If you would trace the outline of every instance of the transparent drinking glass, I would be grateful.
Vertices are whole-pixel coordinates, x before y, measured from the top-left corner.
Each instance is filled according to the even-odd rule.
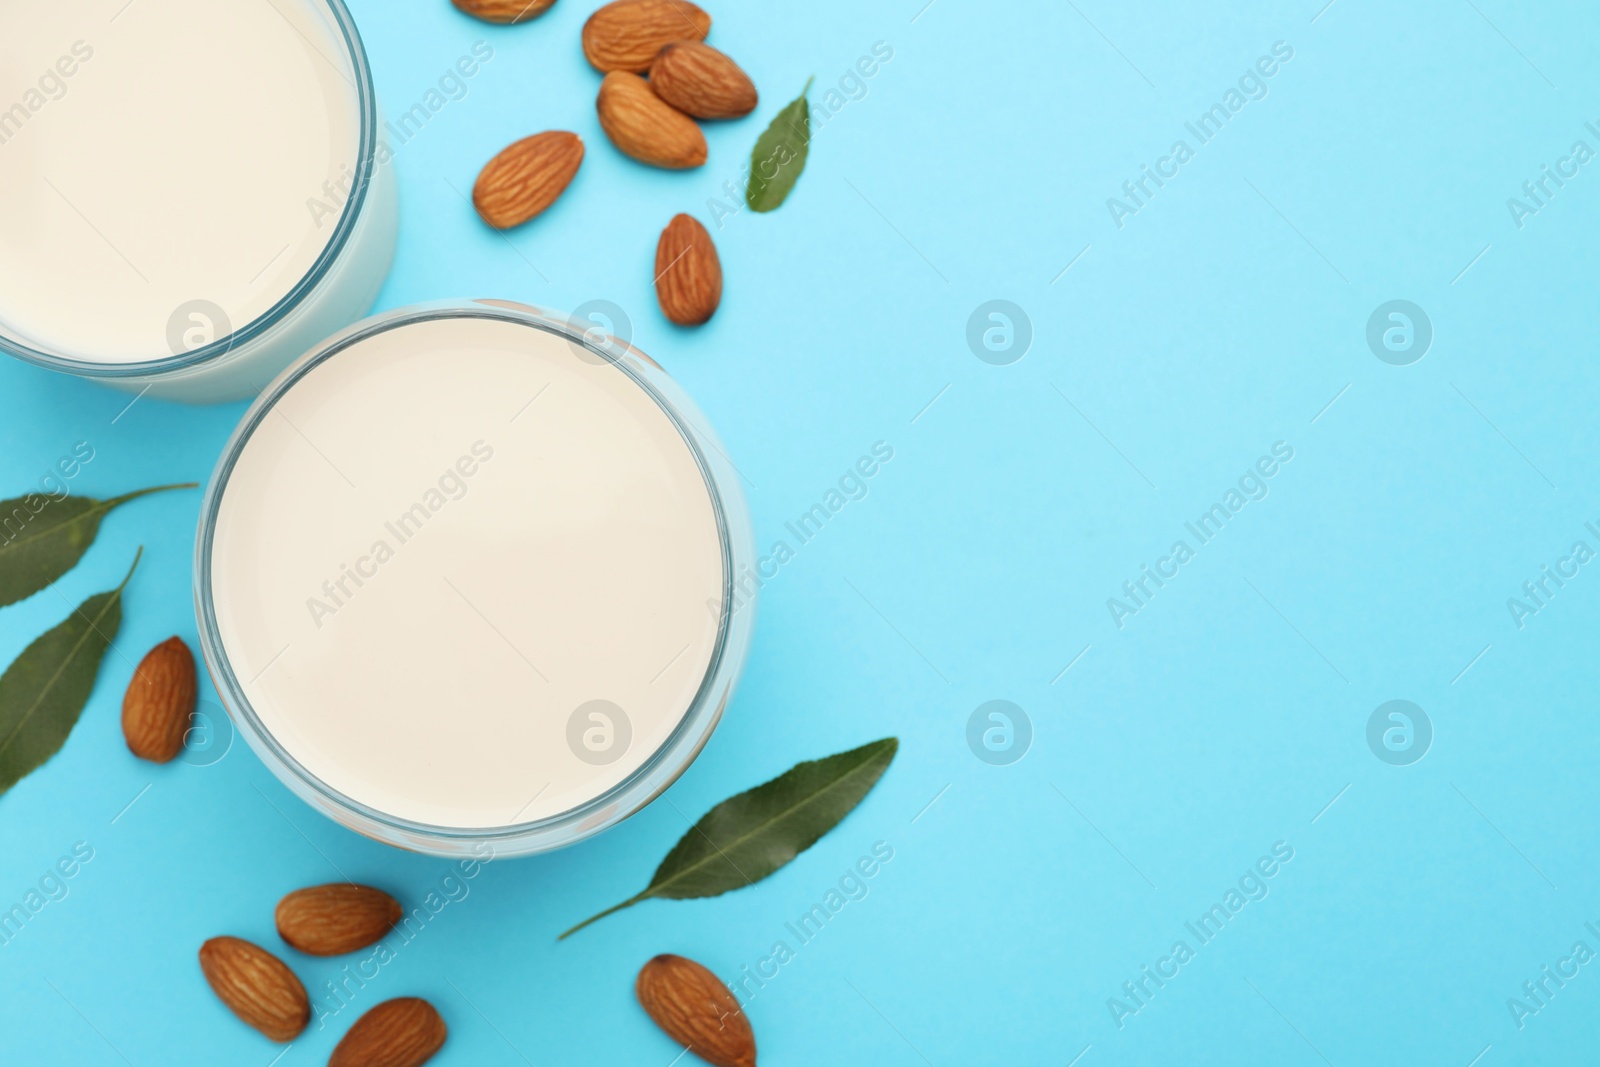
[[[359,115],[358,141],[348,194],[326,243],[305,274],[271,307],[251,321],[233,324],[220,306],[198,297],[174,309],[167,330],[169,352],[129,362],[98,359],[39,341],[0,319],[0,353],[142,395],[195,403],[213,403],[253,396],[292,360],[368,312],[387,275],[396,243],[398,210],[393,167],[380,160],[379,135],[382,123],[363,41],[343,0],[289,0],[326,27],[329,43],[337,46],[337,54],[323,59],[341,64]],[[171,239],[201,244],[208,238],[203,228],[198,232]],[[227,181],[227,166],[214,160],[217,181]]]
[[[203,499],[194,566],[194,593],[204,659],[232,723],[274,774],[308,804],[348,828],[397,847],[443,856],[509,856],[550,850],[580,841],[620,822],[650,802],[680,776],[709,740],[730,698],[747,653],[754,622],[753,539],[739,477],[706,420],[677,383],[660,366],[629,343],[593,328],[589,323],[503,300],[434,303],[394,310],[351,326],[287,368],[255,401],[225,447]],[[432,825],[396,817],[345,795],[311,772],[286,749],[257,713],[223,642],[214,595],[213,551],[220,507],[232,472],[251,436],[288,392],[310,372],[363,339],[419,323],[462,317],[495,319],[563,337],[582,359],[606,367],[645,393],[665,413],[693,457],[711,503],[720,550],[722,595],[709,662],[692,701],[664,742],[618,784],[566,811],[526,823],[468,828]]]

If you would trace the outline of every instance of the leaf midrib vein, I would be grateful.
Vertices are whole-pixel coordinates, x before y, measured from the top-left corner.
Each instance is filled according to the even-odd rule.
[[[155,486],[133,491],[102,500],[91,500],[91,506],[79,514],[42,527],[25,536],[19,537],[0,546],[0,552],[4,552],[51,534],[56,531],[88,518],[101,518],[122,504],[144,496],[173,489],[192,487],[194,483],[176,483],[168,485]],[[41,508],[36,514],[43,514],[45,509]],[[26,498],[14,498],[20,501]]]
[[[0,744],[0,755],[4,755],[15,738],[42,704],[69,665],[73,662],[91,633],[99,633],[98,625],[108,612],[112,603],[120,598],[120,589],[111,595],[93,620],[89,622],[89,626],[74,643],[70,652],[62,661],[17,724]],[[75,609],[74,614],[81,614],[81,609]]]
[[[706,855],[691,865],[660,883],[649,887],[644,896],[654,896],[661,887],[668,886],[707,865],[714,857],[723,859],[733,867],[733,861],[724,854],[730,850],[737,850],[742,844],[774,824],[779,822],[848,781],[872,760],[877,753],[872,753],[822,789],[763,822],[727,845],[726,850],[701,831],[716,852]]]
[[[58,531],[69,528],[75,524],[91,518],[103,517],[114,505],[107,501],[97,501],[95,506],[53,524],[46,524],[29,534],[17,538],[0,547],[0,552],[19,549],[26,546],[32,542],[54,534]]]

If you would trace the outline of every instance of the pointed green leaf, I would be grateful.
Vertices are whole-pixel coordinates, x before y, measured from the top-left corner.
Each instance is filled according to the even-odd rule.
[[[562,939],[605,916],[649,898],[684,899],[714,896],[758,882],[781,868],[836,826],[869,792],[892,761],[899,745],[896,738],[886,738],[846,752],[799,764],[781,776],[720,803],[698,821],[661,863],[647,888],[630,899],[596,915],[561,935]]]
[[[29,645],[0,677],[0,794],[49,759],[63,746],[93,690],[102,657],[120,627],[122,593],[138,562],[141,548],[123,581],[116,589],[87,598],[68,618]]]
[[[811,134],[809,107],[806,97],[812,80],[808,80],[799,97],[783,108],[757,140],[751,155],[751,169],[746,194],[747,204],[757,212],[769,212],[780,206],[788,196],[805,166]]]
[[[41,493],[0,501],[0,607],[15,603],[41,590],[73,568],[95,539],[102,517],[124,502],[165,490],[196,487],[196,482],[147,488],[105,500],[74,496],[54,497]]]

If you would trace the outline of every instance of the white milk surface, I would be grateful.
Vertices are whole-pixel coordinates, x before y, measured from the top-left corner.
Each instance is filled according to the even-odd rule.
[[[211,556],[212,588],[223,649],[261,722],[291,756],[331,787],[388,815],[437,826],[483,828],[520,824],[569,810],[618,783],[658,749],[692,704],[714,654],[724,577],[721,537],[709,490],[689,445],[654,399],[617,367],[577,355],[564,338],[498,319],[452,319],[411,325],[373,336],[323,362],[282,396],[248,440],[222,494]],[[626,716],[632,739],[621,747],[598,720],[583,717],[587,760],[568,741],[573,714],[591,701],[608,701]]]
[[[177,310],[200,300],[221,308],[234,331],[267,312],[307,273],[333,234],[339,213],[311,208],[312,199],[342,210],[345,192],[325,183],[348,183],[357,163],[359,104],[346,46],[323,3],[290,0],[0,0],[0,243],[0,324],[8,333],[61,355],[111,364],[161,358],[196,347],[194,334],[175,348],[168,331]],[[212,314],[184,315],[182,330],[216,330]]]

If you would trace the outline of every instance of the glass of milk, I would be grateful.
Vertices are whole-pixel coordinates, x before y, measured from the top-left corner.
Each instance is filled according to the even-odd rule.
[[[572,843],[619,822],[665,790],[706,743],[728,700],[748,646],[754,613],[751,533],[737,474],[702,415],[661,368],[632,347],[523,305],[481,300],[400,309],[350,327],[290,366],[256,401],[224,450],[205,497],[197,546],[195,590],[204,658],[235,725],[270,768],[300,797],[349,828],[397,846],[441,855],[534,853]]]
[[[366,54],[342,0],[73,0],[9,4],[0,43],[0,265],[0,350],[30,362],[154,396],[205,403],[254,395],[294,358],[366,313],[384,280],[396,240],[396,200],[391,166],[380,165],[379,121]]]

